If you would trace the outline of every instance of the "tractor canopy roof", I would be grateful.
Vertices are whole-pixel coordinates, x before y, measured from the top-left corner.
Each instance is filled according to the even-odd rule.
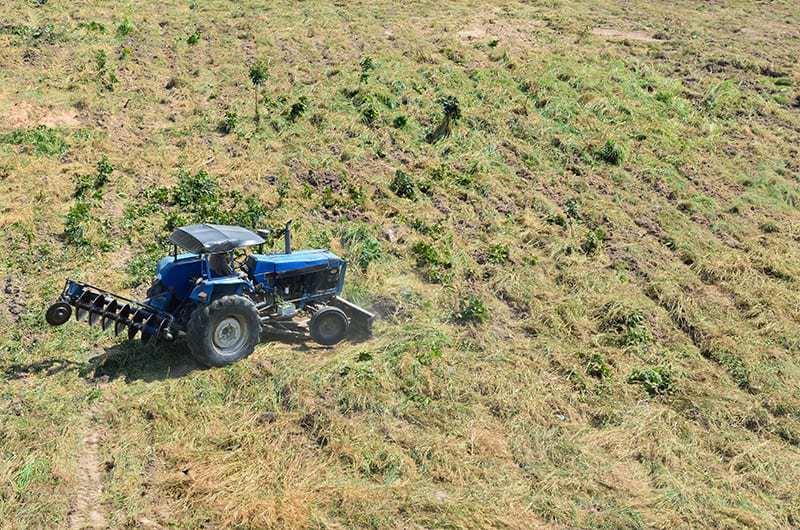
[[[210,254],[228,252],[235,249],[263,244],[265,240],[257,234],[247,229],[237,226],[206,224],[195,224],[175,229],[168,240],[174,244],[190,252]]]

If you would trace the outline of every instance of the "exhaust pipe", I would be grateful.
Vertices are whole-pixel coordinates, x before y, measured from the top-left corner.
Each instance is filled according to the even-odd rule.
[[[285,254],[292,254],[292,247],[291,228],[292,220],[290,220],[285,224],[284,235],[284,244]]]

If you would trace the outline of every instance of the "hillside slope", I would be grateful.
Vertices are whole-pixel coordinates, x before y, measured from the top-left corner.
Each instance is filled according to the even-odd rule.
[[[0,521],[11,527],[451,527],[796,527],[800,525],[800,312],[796,302],[800,268],[800,15],[795,2],[589,2],[285,2],[169,0],[160,3],[17,0],[0,5],[0,432]],[[226,369],[201,370],[179,346],[139,347],[77,323],[50,329],[42,316],[68,276],[141,297],[171,227],[198,220],[276,227],[291,217],[299,246],[330,247],[350,260],[346,295],[380,314],[374,340],[326,349],[310,344],[264,343],[250,358]],[[248,70],[259,63],[270,72],[257,97]],[[451,133],[436,137],[446,109],[452,114]]]

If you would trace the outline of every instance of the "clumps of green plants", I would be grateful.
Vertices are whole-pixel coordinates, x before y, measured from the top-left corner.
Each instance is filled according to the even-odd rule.
[[[439,99],[443,114],[442,119],[437,127],[426,136],[426,142],[433,144],[448,136],[452,133],[452,129],[455,123],[461,116],[460,106],[458,100],[453,96],[446,96]]]
[[[40,26],[36,26],[14,25],[9,24],[5,25],[0,25],[0,34],[7,34],[25,39],[30,46],[51,45],[59,41],[64,39],[64,33],[58,30],[54,24],[47,24]]]
[[[85,30],[100,33],[105,33],[106,29],[104,25],[95,21],[88,22],[83,22],[79,23],[77,27]]]
[[[597,379],[603,380],[611,376],[611,368],[603,356],[599,353],[596,352],[591,354],[586,362],[585,369],[586,374]]]
[[[99,88],[106,91],[113,91],[118,79],[116,75],[109,65],[107,55],[104,50],[99,50],[95,56],[95,78]]]
[[[632,371],[627,380],[628,384],[636,384],[642,387],[651,397],[672,394],[677,390],[677,386],[673,372],[669,365],[660,365],[637,368]]]
[[[605,143],[600,148],[596,150],[596,158],[608,164],[618,166],[623,162],[625,154],[623,147],[612,139],[607,139]]]
[[[122,38],[126,37],[132,33],[134,29],[134,26],[132,22],[126,18],[118,25],[116,29],[116,33],[117,37]]]
[[[398,169],[395,173],[395,175],[389,186],[390,190],[399,197],[406,198],[412,200],[416,199],[416,188],[414,182],[408,174],[403,171]]]
[[[90,244],[86,233],[86,226],[91,219],[89,204],[85,201],[79,200],[72,205],[65,217],[64,226],[64,234],[65,241],[69,244],[77,246],[86,246]]]
[[[509,260],[509,249],[506,245],[499,243],[490,246],[487,252],[486,258],[488,262],[495,264],[500,265],[506,264]]]
[[[612,343],[619,346],[631,347],[646,344],[652,341],[652,337],[646,325],[646,318],[641,310],[628,307],[621,303],[614,301],[606,304],[600,309],[599,314],[602,319],[600,329],[610,337]]]
[[[195,29],[195,31],[187,37],[186,41],[188,45],[192,46],[197,44],[200,41],[201,35],[198,29]]]
[[[269,77],[269,73],[268,64],[262,61],[259,61],[249,67],[249,77],[254,89],[254,94],[255,116],[256,123],[260,123],[259,100],[259,93],[263,84],[264,84]]]
[[[460,301],[458,309],[454,315],[454,319],[458,322],[463,324],[474,323],[481,324],[489,319],[489,312],[483,300],[477,296],[470,295],[465,297]]]
[[[68,145],[57,130],[49,128],[43,125],[40,125],[32,129],[17,129],[6,135],[0,136],[0,143],[5,143],[15,145],[22,146],[25,151],[32,152],[39,155],[48,156],[60,157],[66,152]]]
[[[165,210],[165,218],[164,233],[169,233],[176,227],[195,222],[205,222],[253,227],[261,226],[268,213],[267,207],[252,195],[247,195],[235,190],[223,190],[216,179],[202,169],[194,174],[182,169],[176,186],[155,188],[146,192],[145,197],[148,203],[141,208]]]
[[[101,199],[103,188],[107,184],[114,169],[105,154],[97,164],[96,169],[96,173],[87,175],[81,175],[76,178],[75,186],[73,197],[77,199]]]
[[[218,127],[218,131],[223,134],[229,134],[235,131],[238,126],[239,122],[239,117],[237,112],[232,110],[227,110],[225,114]],[[256,113],[258,108],[256,105]]]
[[[77,176],[73,193],[75,201],[66,215],[64,222],[64,239],[68,244],[76,246],[87,246],[91,244],[88,235],[89,224],[92,220],[91,210],[95,204],[102,199],[102,194],[106,185],[109,181],[114,169],[108,158],[104,156],[97,162],[95,174]],[[109,249],[111,245],[106,242],[100,242],[100,248]]]
[[[606,232],[601,228],[596,228],[589,231],[581,245],[581,250],[584,254],[589,255],[594,254],[600,247],[606,238]]]
[[[443,283],[450,280],[451,275],[452,263],[452,259],[448,250],[437,247],[432,244],[425,241],[419,241],[412,246],[412,252],[416,258],[417,265],[422,271],[425,278],[430,281],[439,283]]]
[[[288,121],[292,123],[296,122],[305,112],[307,110],[308,104],[307,98],[304,96],[300,96],[296,102],[291,105],[288,111],[286,116]]]
[[[393,120],[392,124],[394,128],[401,129],[405,127],[407,125],[408,121],[407,117],[404,115],[397,115]]]
[[[767,221],[759,225],[760,230],[764,233],[769,234],[775,233],[779,232],[779,228],[775,223],[771,221]]]
[[[369,225],[361,223],[346,226],[341,234],[340,238],[343,244],[354,258],[355,262],[362,271],[366,271],[370,263],[377,261],[383,256],[383,250],[379,241],[375,238]]]
[[[363,83],[368,81],[371,72],[375,69],[375,65],[373,60],[370,56],[365,56],[360,62],[360,67],[361,71],[360,76],[360,81]]]

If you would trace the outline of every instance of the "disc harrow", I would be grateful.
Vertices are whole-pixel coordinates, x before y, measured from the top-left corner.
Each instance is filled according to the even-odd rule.
[[[113,326],[115,336],[127,330],[127,339],[132,339],[139,333],[145,338],[150,339],[163,338],[169,340],[173,338],[170,329],[173,320],[173,316],[155,307],[120,296],[88,284],[68,279],[58,302],[54,303],[47,311],[46,318],[51,325],[60,325],[68,321],[73,307],[75,308],[75,317],[77,321],[86,320],[91,327],[99,323],[102,329],[106,330]]]

